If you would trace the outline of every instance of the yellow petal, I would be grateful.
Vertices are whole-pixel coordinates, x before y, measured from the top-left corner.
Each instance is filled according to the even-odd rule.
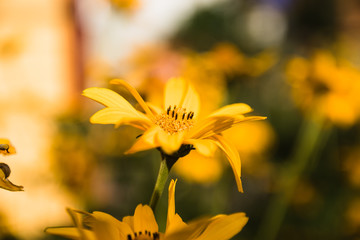
[[[196,138],[194,139],[203,138],[207,138],[215,134],[218,134],[227,129],[232,127],[235,124],[237,124],[243,121],[250,121],[266,119],[263,117],[254,116],[252,117],[246,117],[242,115],[252,111],[251,107],[246,104],[242,103],[234,103],[236,104],[231,104],[223,107],[214,112],[210,115],[201,121],[196,124],[190,131],[187,138]]]
[[[187,136],[187,138],[196,139],[202,139],[211,137],[213,135],[221,133],[221,130],[224,129],[224,130],[232,127],[234,123],[235,119],[233,118],[217,118],[213,117],[215,118],[207,118],[198,123],[191,129],[190,130]]]
[[[170,234],[175,231],[186,226],[186,224],[182,221],[181,217],[177,214],[175,214],[175,188],[177,180],[173,181],[175,180],[172,179],[169,185],[168,192],[168,208],[167,217],[166,234]]]
[[[123,109],[125,111],[132,112],[136,112],[137,110],[125,99],[122,96],[115,92],[109,89],[105,88],[92,87],[92,88],[85,89],[82,94],[83,95],[100,103],[106,106],[107,107],[111,107]]]
[[[135,88],[130,85],[130,84],[123,80],[118,79],[114,79],[110,81],[111,84],[115,84],[120,85],[126,88],[132,95],[143,109],[149,116],[152,119],[154,119],[154,116],[152,112],[149,108],[148,106],[140,95]]]
[[[92,217],[90,213],[85,212],[68,208],[66,209],[79,233],[80,237],[81,240],[95,240],[96,238],[94,234],[91,232],[90,234],[88,230],[84,229],[83,220],[84,216],[91,218]]]
[[[0,188],[1,188],[11,191],[24,191],[23,186],[19,186],[14,184],[10,181],[7,179],[0,179]]]
[[[11,144],[9,140],[7,139],[0,138],[0,153],[4,155],[6,155],[15,154],[16,152],[15,147]]]
[[[132,216],[125,216],[124,218],[123,216],[122,222],[126,223],[132,230],[133,232],[134,230],[134,217]]]
[[[220,124],[214,127],[212,131],[216,134],[219,134],[226,130],[244,122],[254,121],[261,120],[265,120],[266,118],[267,117],[255,116],[246,117],[242,115],[239,116],[229,121],[224,121],[223,124]]]
[[[241,180],[241,163],[239,155],[235,146],[225,140],[226,139],[219,135],[215,135],[211,137],[220,148],[225,154],[231,166],[234,173],[238,189],[239,192],[243,192],[243,190]]]
[[[187,82],[180,78],[171,78],[166,84],[164,98],[165,96],[164,102],[165,106],[163,107],[167,108],[170,106],[174,107],[175,106],[180,107],[181,103],[184,101],[188,86]]]
[[[92,215],[96,220],[101,221],[108,222],[110,224],[117,225],[120,221],[115,218],[109,214],[102,212],[98,211],[94,211],[92,214]]]
[[[185,222],[184,223],[182,219],[178,214],[174,214],[172,217],[170,224],[166,226],[166,230],[165,235],[170,235],[175,232],[181,231],[183,228],[187,226]]]
[[[208,116],[209,117],[232,117],[238,115],[242,115],[253,111],[253,110],[249,105],[242,103],[237,103],[233,104],[227,105],[217,110]]]
[[[205,156],[213,156],[216,149],[216,147],[213,143],[213,142],[207,139],[188,139],[183,141],[185,142],[183,143],[193,145],[196,151],[201,154]]]
[[[149,102],[146,102],[146,103],[151,111],[154,115],[158,115],[162,113],[163,111],[163,109]]]
[[[106,239],[117,240],[126,239],[126,238],[128,234],[132,234],[132,231],[128,225],[124,223],[119,222],[117,219],[108,214],[101,212],[95,212],[92,214],[95,219],[94,221],[90,222],[90,225],[95,233],[97,237],[97,239]]]
[[[158,226],[153,213],[152,209],[147,205],[144,205],[140,204],[136,207],[134,215],[134,232],[138,232],[136,233],[142,232],[143,235],[146,231],[154,233],[154,232],[158,232]]]
[[[158,141],[161,148],[166,154],[170,155],[179,150],[183,142],[184,136],[184,132],[179,133],[175,134],[169,134],[162,130],[158,131],[158,132],[156,141],[157,140]]]
[[[156,141],[156,137],[159,131],[161,131],[161,129],[157,126],[155,126],[151,128],[144,132],[144,134],[140,137],[138,139],[134,144],[125,154],[130,154],[141,151],[147,150],[158,147],[160,146],[157,140]]]
[[[12,183],[12,182],[5,178],[5,174],[3,170],[1,168],[0,171],[0,188],[1,188],[11,191],[23,191],[23,186],[19,186]]]
[[[244,213],[233,213],[235,214],[227,215],[219,215],[213,218],[213,220],[204,231],[201,235],[200,237],[196,238],[196,240],[217,240],[219,239],[226,240],[231,238],[236,234],[241,231],[243,227],[244,227],[248,220]]]
[[[124,112],[122,109],[118,108],[105,108],[101,110],[100,110],[93,115],[90,119],[91,124],[92,123],[105,124],[114,124],[118,125],[127,124],[137,127],[141,129],[147,129],[150,125],[151,127],[152,123],[149,118],[145,115],[139,112],[135,113],[129,112]]]
[[[183,102],[180,106],[185,109],[189,112],[194,112],[195,115],[194,116],[195,120],[199,115],[200,103],[200,98],[198,94],[195,90],[192,85],[189,84],[188,91],[187,91]]]
[[[132,235],[132,239],[136,238],[135,237],[132,229],[128,224],[123,222],[119,222],[117,226],[119,230],[119,232],[120,240],[127,239],[128,239],[129,234],[131,237]]]
[[[77,228],[75,227],[51,227],[45,229],[45,233],[53,235],[59,236],[76,240],[83,240]],[[86,239],[91,240],[96,240],[94,233],[89,230],[84,230],[85,233],[87,237]]]
[[[198,94],[195,90],[188,82],[181,78],[171,78],[167,83],[165,89],[165,96],[164,107],[167,108],[170,106],[173,107],[175,106],[185,108],[187,112],[191,111],[195,113],[195,118],[198,115],[200,102]]]
[[[265,117],[256,116],[246,117],[242,115],[239,115],[235,117],[210,117],[203,120],[197,124],[190,130],[188,136],[187,134],[187,138],[199,139],[200,138],[208,138],[214,135],[219,134],[224,131],[242,122],[248,121],[263,120],[267,118]]]
[[[169,226],[172,219],[175,215],[175,189],[177,180],[173,181],[175,180],[172,179],[169,185],[168,190],[168,204],[167,221],[167,229],[168,227]]]
[[[165,239],[168,240],[193,240],[200,235],[209,224],[211,221],[211,219],[205,218],[193,221],[186,225],[186,223],[183,227],[176,229],[177,230],[169,233],[167,231],[165,234]],[[218,238],[221,239],[223,238]]]

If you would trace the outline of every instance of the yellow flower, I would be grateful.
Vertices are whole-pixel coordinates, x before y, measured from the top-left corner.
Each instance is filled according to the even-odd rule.
[[[201,105],[201,112],[196,116],[199,118],[205,117],[217,109],[224,101],[227,97],[226,80],[230,80],[234,78],[227,79],[226,76],[248,75],[257,76],[261,74],[274,64],[275,58],[270,52],[265,52],[253,57],[247,57],[238,50],[236,46],[225,42],[216,45],[208,51],[202,53],[194,52],[188,49],[178,50],[173,49],[168,46],[160,45],[153,47],[142,48],[129,58],[122,62],[122,64],[127,81],[132,85],[153,104],[160,105],[163,103],[163,92],[165,84],[171,76],[181,76],[189,81],[194,88],[198,92],[201,103],[207,103]],[[217,151],[209,155],[205,155],[201,154],[196,151],[192,151],[174,165],[173,170],[177,174],[190,182],[205,183],[216,182],[221,176],[225,167]],[[243,134],[251,132],[242,142],[234,133],[235,143],[240,141],[240,145],[244,143],[248,146],[256,140],[250,142],[246,141],[249,137],[253,139],[254,132],[250,130]],[[267,136],[265,132],[265,138],[260,137],[260,143],[250,146],[258,152],[263,148],[260,145]],[[243,153],[239,150],[241,158],[243,159]],[[244,123],[239,125],[245,130]],[[232,132],[233,128],[228,131]]]
[[[110,0],[111,3],[119,10],[121,10],[127,12],[131,12],[137,9],[138,9],[140,4],[138,0]]]
[[[73,227],[57,227],[47,228],[44,232],[51,234],[77,240],[170,240],[224,240],[229,239],[242,230],[242,229],[249,219],[241,212],[228,215],[218,215],[211,218],[204,218],[185,224],[179,215],[175,213],[175,189],[176,181],[172,180],[169,186],[167,221],[165,233],[159,232],[158,226],[152,210],[148,205],[139,204],[136,208],[133,216],[126,216],[120,221],[108,214],[101,212],[97,212],[89,213],[77,210],[67,209],[75,226]]]
[[[235,45],[225,42],[221,42],[214,46],[210,51],[206,52],[203,58],[211,65],[212,70],[216,70],[223,74],[232,75],[238,74],[239,75],[247,75],[255,77],[259,76],[265,72],[274,65],[276,61],[276,57],[274,52],[269,50],[262,52],[257,55],[253,57],[248,57],[243,54]]]
[[[290,60],[287,66],[286,73],[288,79],[292,87],[292,93],[297,105],[305,111],[311,110],[320,116],[324,117],[333,123],[342,126],[352,126],[360,117],[360,99],[358,93],[360,90],[360,70],[351,65],[347,60],[335,57],[329,51],[318,51],[313,54],[312,58],[308,60],[300,57],[295,57]]]
[[[360,146],[355,146],[355,148],[353,149],[349,149],[346,155],[345,154],[345,158],[342,162],[343,166],[342,170],[346,172],[346,177],[349,182],[353,187],[360,188]]]
[[[224,152],[233,170],[239,191],[243,192],[240,176],[240,171],[241,165],[239,156],[236,148],[221,135],[223,131],[245,121],[265,119],[266,118],[257,116],[247,117],[243,115],[253,110],[246,104],[242,103],[231,104],[219,109],[203,119],[198,119],[200,105],[198,95],[192,86],[186,81],[180,78],[173,78],[166,83],[164,96],[165,100],[163,109],[144,102],[137,91],[127,83],[121,80],[112,80],[111,83],[121,85],[127,88],[137,101],[145,112],[145,114],[137,110],[126,100],[121,96],[113,91],[105,88],[89,88],[83,91],[83,95],[101,103],[107,107],[95,113],[90,119],[91,123],[110,124],[120,125],[125,124],[131,125],[145,131],[127,152],[130,153],[156,148],[160,148],[165,155],[169,156],[184,157],[193,147],[202,154],[207,155],[212,151],[211,145],[214,143]],[[185,150],[185,154],[181,153]]]
[[[11,171],[8,165],[4,163],[0,163],[0,188],[2,188],[11,191],[23,191],[23,187],[13,184],[8,178],[11,172]],[[16,153],[16,151],[14,147],[10,142],[8,139],[0,139],[0,153],[4,155],[8,155]]]

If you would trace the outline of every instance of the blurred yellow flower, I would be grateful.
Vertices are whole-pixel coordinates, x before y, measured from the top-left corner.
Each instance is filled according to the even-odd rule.
[[[349,126],[359,119],[360,115],[360,98],[358,94],[360,90],[360,70],[351,65],[346,59],[335,58],[330,52],[324,50],[315,52],[310,60],[300,57],[295,57],[290,60],[286,69],[286,75],[288,80],[292,87],[292,93],[296,103],[302,110],[307,111],[311,109],[321,116],[325,117],[333,123],[342,126]]]
[[[177,50],[165,45],[150,46],[141,48],[133,55],[122,63],[124,74],[128,80],[135,84],[148,80],[154,81],[154,80],[166,82],[171,76],[182,76],[188,79],[202,81],[201,78],[194,77],[199,74],[204,74],[208,77],[213,77],[223,81],[225,76],[243,75],[254,76],[258,76],[262,74],[271,67],[273,66],[277,59],[275,53],[270,50],[261,52],[253,57],[246,56],[233,44],[226,42],[220,42],[206,52],[196,52],[186,49]]]
[[[127,88],[137,101],[145,112],[145,114],[137,110],[126,100],[118,94],[106,88],[89,88],[83,91],[83,95],[101,103],[107,107],[99,111],[90,118],[91,123],[110,124],[114,124],[117,126],[124,124],[131,125],[145,131],[127,152],[127,154],[154,148],[160,148],[167,155],[179,154],[180,148],[188,149],[187,154],[194,146],[196,150],[205,155],[209,155],[212,150],[211,145],[215,143],[225,154],[233,170],[239,191],[243,192],[240,176],[240,171],[241,165],[239,156],[236,148],[221,135],[223,131],[241,123],[246,121],[266,119],[263,117],[256,116],[248,117],[243,116],[253,110],[246,104],[242,103],[231,104],[221,108],[211,114],[202,120],[198,119],[200,104],[198,94],[188,82],[180,78],[174,78],[166,83],[164,98],[164,108],[162,109],[151,104],[147,104],[133,87],[124,81],[120,80],[112,80],[111,83],[121,85]],[[177,158],[185,156],[182,155]]]
[[[201,89],[199,96],[202,102],[212,98],[212,101],[202,107],[202,114],[206,114],[216,110],[223,101],[226,94],[226,77],[244,75],[253,77],[261,75],[272,66],[276,61],[276,55],[271,51],[264,51],[253,57],[247,57],[233,44],[225,42],[221,42],[209,50],[201,53],[192,51],[187,49],[174,49],[165,45],[150,46],[141,48],[130,57],[121,63],[123,76],[142,93],[146,95],[147,99],[152,102],[161,104],[162,100],[162,90],[168,79],[174,76],[180,76],[189,80],[196,89]]]
[[[216,181],[220,178],[224,168],[224,164],[219,158],[217,151],[210,156],[206,156],[197,152],[198,151],[191,151],[188,155],[184,157],[179,161],[178,160],[174,168],[174,172],[189,182],[204,183],[211,183]]]
[[[224,131],[223,135],[231,142],[233,142],[239,153],[241,157],[243,162],[245,162],[245,170],[248,174],[252,174],[254,176],[263,176],[269,174],[271,170],[271,166],[269,161],[266,161],[266,154],[273,144],[275,140],[275,133],[270,124],[266,121],[256,121],[252,122],[246,122],[235,127],[231,129]]]
[[[354,235],[354,236],[358,234],[358,231],[360,227],[360,198],[358,197],[353,197],[346,206],[345,215],[344,213],[345,223],[345,232],[346,230],[349,235]]]
[[[85,212],[76,210],[68,209],[70,215],[75,226],[73,227],[57,227],[47,228],[44,232],[50,234],[78,240],[171,240],[187,239],[196,240],[216,240],[220,239],[225,240],[229,239],[242,230],[248,220],[244,213],[236,213],[228,215],[220,215],[210,218],[205,218],[192,222],[188,224],[184,223],[179,215],[175,213],[175,189],[176,181],[172,180],[169,186],[167,221],[165,233],[159,232],[158,225],[154,216],[153,212],[149,206],[140,204],[136,208],[133,216],[126,216],[120,221],[108,214],[101,212],[93,212],[92,214]]]
[[[110,1],[117,9],[128,12],[131,12],[135,10],[139,7],[140,4],[138,0],[110,0]]]
[[[23,191],[23,187],[13,184],[8,178],[11,172],[11,171],[8,165],[4,163],[0,163],[0,188],[2,188],[11,191]],[[0,153],[4,155],[8,155],[16,153],[15,147],[12,145],[8,139],[0,139]]]
[[[274,131],[271,127],[269,123],[264,121],[257,121],[255,122],[247,122],[237,126],[230,130],[225,131],[224,135],[228,139],[233,142],[239,151],[241,153],[245,155],[253,155],[258,154],[262,152],[266,149],[273,143],[275,135]]]
[[[357,146],[353,149],[350,149],[346,154],[345,159],[342,161],[343,169],[346,173],[346,176],[350,184],[355,187],[360,188],[360,153],[359,146]]]
[[[203,56],[204,60],[210,65],[212,69],[217,71],[220,73],[230,75],[239,75],[258,76],[262,74],[272,66],[273,66],[276,61],[276,57],[273,51],[264,51],[253,57],[248,57],[241,53],[238,48],[234,45],[226,42],[222,42],[214,46],[214,48],[207,52]]]
[[[218,44],[212,49],[204,54],[204,58],[206,59],[208,63],[212,65],[212,68],[217,69],[217,70],[226,74],[232,75],[236,73],[242,73],[246,72],[246,57],[239,51],[237,47],[232,44],[223,42]]]

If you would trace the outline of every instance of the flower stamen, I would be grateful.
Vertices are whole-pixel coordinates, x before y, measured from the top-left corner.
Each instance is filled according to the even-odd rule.
[[[154,232],[152,233],[149,231],[145,230],[145,234],[141,234],[143,233],[140,231],[137,233],[138,232],[134,232],[134,239],[131,234],[128,234],[127,236],[127,240],[159,240],[160,238],[160,236],[158,232]]]
[[[193,118],[194,116],[194,112],[186,112],[186,108],[180,108],[175,105],[173,108],[169,106],[166,111],[161,114],[157,115],[155,119],[155,124],[159,126],[165,131],[170,134],[175,134],[180,132],[186,130],[190,129],[193,126],[194,122]]]

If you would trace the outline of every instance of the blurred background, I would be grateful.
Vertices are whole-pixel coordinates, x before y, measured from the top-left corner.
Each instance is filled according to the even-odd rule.
[[[170,177],[178,179],[176,191],[176,210],[186,222],[200,216],[243,211],[249,218],[249,222],[234,239],[264,240],[269,239],[360,239],[360,1],[356,0],[150,0],[2,0],[0,6],[0,138],[8,138],[17,150],[17,154],[1,159],[12,168],[11,181],[26,188],[24,192],[10,192],[0,189],[0,240],[61,239],[43,234],[43,230],[49,226],[72,225],[64,208],[69,207],[90,211],[104,211],[119,219],[127,215],[132,215],[137,204],[148,204],[155,181],[161,157],[157,149],[130,155],[123,155],[142,131],[126,126],[115,128],[111,125],[91,125],[88,118],[103,106],[80,95],[86,87],[108,87],[128,98],[128,93],[107,83],[113,78],[124,79],[137,88],[145,100],[161,105],[163,86],[170,77],[182,76],[188,79],[199,92],[202,103],[201,117],[224,105],[237,102],[247,103],[255,110],[254,115],[268,116],[266,121],[243,124],[223,134],[238,147],[242,163],[243,194],[238,192],[232,171],[223,154],[216,152],[213,157],[204,157],[193,152],[178,161],[172,170]],[[165,191],[156,212],[160,229],[164,229],[166,221],[167,191]]]

